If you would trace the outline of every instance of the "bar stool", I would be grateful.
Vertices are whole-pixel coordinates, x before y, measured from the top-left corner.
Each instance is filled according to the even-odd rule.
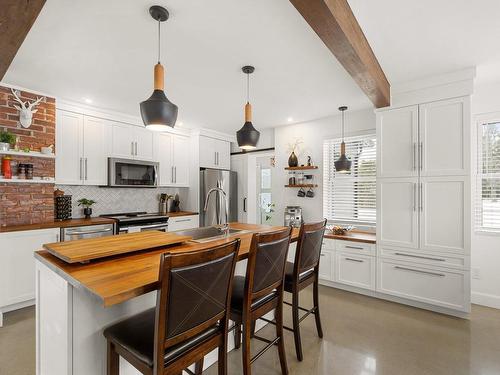
[[[241,325],[243,325],[243,348],[242,352],[243,364],[243,374],[251,375],[251,364],[272,346],[277,344],[282,374],[288,374],[283,337],[283,295],[284,273],[291,233],[291,227],[279,231],[256,234],[252,237],[246,272],[246,277],[236,275],[233,282],[233,289],[231,303],[231,319],[236,323],[235,339],[237,349],[241,344]],[[276,339],[269,340],[253,334],[253,325],[255,321],[275,309],[276,325]],[[250,351],[250,340],[252,336],[261,341],[268,344],[252,358]]]
[[[187,367],[196,362],[196,372],[201,374],[203,357],[214,349],[218,347],[218,375],[227,374],[227,338],[230,303],[233,277],[240,241],[240,239],[202,251],[174,254],[168,253],[161,256],[159,286],[156,307],[126,319],[104,330],[104,335],[107,340],[107,375],[119,375],[119,356],[123,357],[141,373],[154,375],[167,374],[181,374],[184,369],[191,374]]]
[[[321,256],[321,251],[326,223],[326,219],[320,222],[310,223],[301,225],[295,257],[293,263],[287,261],[285,272],[285,279],[284,290],[292,294],[292,304],[285,302],[284,303],[292,307],[293,329],[286,327],[283,328],[293,332],[297,357],[299,361],[303,360],[300,332],[300,324],[309,314],[314,314],[318,336],[322,338],[323,334],[320,316],[319,306],[318,283],[319,279],[318,275]],[[313,308],[306,309],[299,306],[299,292],[311,284],[313,284]],[[303,316],[299,318],[299,310],[306,312]]]

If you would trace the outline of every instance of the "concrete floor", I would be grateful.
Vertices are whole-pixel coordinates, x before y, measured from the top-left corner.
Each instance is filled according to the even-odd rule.
[[[320,299],[323,327],[325,335],[323,341],[317,337],[313,318],[309,317],[301,324],[304,355],[304,362],[298,362],[295,356],[292,333],[285,332],[288,366],[291,374],[388,375],[438,375],[442,374],[457,375],[465,374],[484,375],[500,374],[500,311],[473,305],[470,321],[451,317],[322,286]],[[35,375],[35,352],[34,307],[6,314],[4,327],[0,329],[0,375]],[[277,350],[271,349],[255,362],[252,368],[255,375],[280,374]],[[241,374],[241,351],[234,351],[229,354],[228,374]],[[260,336],[272,337],[274,328],[269,325],[259,332]],[[309,306],[311,294],[304,290],[302,306]],[[290,325],[290,309],[285,307],[285,322]],[[204,372],[209,375],[215,375],[217,370],[215,365]],[[253,341],[254,352],[264,344]]]

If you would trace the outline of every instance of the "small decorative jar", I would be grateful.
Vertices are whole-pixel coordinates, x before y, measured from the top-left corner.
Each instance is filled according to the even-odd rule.
[[[19,163],[18,166],[17,170],[18,174],[18,179],[26,179],[26,165],[23,163]]]
[[[30,180],[33,179],[33,164],[25,164],[26,174],[26,179]]]

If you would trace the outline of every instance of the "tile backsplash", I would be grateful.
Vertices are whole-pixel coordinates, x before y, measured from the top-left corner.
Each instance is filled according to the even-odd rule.
[[[83,209],[77,205],[77,201],[82,198],[91,199],[97,201],[93,208],[93,216],[98,216],[102,214],[139,211],[154,212],[158,212],[158,207],[159,203],[158,196],[161,193],[174,194],[178,193],[180,198],[180,209],[186,209],[190,208],[186,204],[188,193],[188,189],[165,188],[113,188],[90,186],[57,185],[56,187],[64,191],[66,195],[72,195],[72,214],[73,218],[83,217]]]

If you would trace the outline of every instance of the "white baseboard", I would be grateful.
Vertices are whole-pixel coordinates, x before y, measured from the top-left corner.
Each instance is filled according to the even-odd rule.
[[[500,309],[500,296],[483,293],[476,292],[472,292],[471,295],[471,302],[474,304],[480,305],[493,308]]]

